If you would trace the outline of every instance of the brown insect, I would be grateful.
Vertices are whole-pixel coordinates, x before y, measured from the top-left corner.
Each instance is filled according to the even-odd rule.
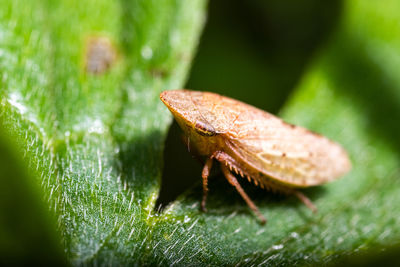
[[[274,116],[264,111],[239,101],[213,93],[184,90],[163,91],[159,97],[169,109],[184,132],[188,147],[199,155],[207,157],[202,173],[203,183],[203,197],[201,205],[203,211],[207,211],[205,207],[208,189],[208,178],[214,159],[220,162],[221,169],[228,182],[232,184],[263,224],[266,220],[253,202],[243,190],[232,171],[247,179],[262,188],[294,195],[315,212],[316,208],[310,200],[302,193],[298,189],[322,184],[335,179],[349,171],[351,166],[347,153],[341,146],[320,135],[303,128],[289,124]]]

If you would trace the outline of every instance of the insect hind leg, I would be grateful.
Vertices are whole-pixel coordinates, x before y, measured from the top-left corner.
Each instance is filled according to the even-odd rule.
[[[240,185],[236,178],[229,170],[224,164],[221,164],[221,168],[223,173],[230,184],[234,186],[238,192],[246,202],[248,205],[260,220],[262,224],[266,224],[266,220],[252,200],[248,196]]]
[[[317,208],[308,197],[303,194],[302,192],[296,190],[292,192],[298,199],[310,209],[311,209],[313,213],[317,213]]]

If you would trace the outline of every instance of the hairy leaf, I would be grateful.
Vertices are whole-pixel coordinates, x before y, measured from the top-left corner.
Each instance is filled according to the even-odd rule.
[[[349,152],[354,169],[340,181],[304,191],[320,209],[315,216],[294,197],[276,196],[241,181],[245,189],[269,221],[266,226],[261,226],[235,190],[218,175],[210,180],[209,213],[199,212],[200,184],[183,194],[161,213],[154,211],[161,183],[163,140],[172,117],[157,97],[161,90],[182,87],[204,20],[205,1],[127,1],[88,0],[84,1],[14,1],[0,0],[0,58],[1,70],[0,112],[5,130],[18,144],[36,182],[41,185],[50,210],[57,219],[67,257],[74,265],[125,264],[194,265],[280,265],[337,263],[342,258],[397,244],[400,236],[399,180],[400,80],[397,74],[400,60],[399,3],[393,0],[385,0],[378,3],[360,0],[343,2],[340,25],[308,69],[281,114],[287,120],[319,132],[342,144]]]

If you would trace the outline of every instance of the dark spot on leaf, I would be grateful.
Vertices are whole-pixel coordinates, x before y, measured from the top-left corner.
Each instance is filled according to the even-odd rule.
[[[110,69],[116,60],[116,51],[108,37],[91,37],[88,41],[86,46],[85,61],[86,62],[85,67],[86,72],[93,74],[102,74]]]
[[[168,71],[164,69],[159,69],[155,68],[150,70],[151,75],[155,78],[160,78],[162,79],[167,77],[168,75]]]

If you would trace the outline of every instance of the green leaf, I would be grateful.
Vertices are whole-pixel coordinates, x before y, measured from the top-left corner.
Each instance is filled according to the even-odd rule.
[[[171,119],[159,99],[160,90],[182,87],[204,20],[205,1],[176,1],[172,0],[154,1],[11,1],[5,0],[0,2],[1,62],[1,114],[8,133],[15,138],[22,136],[21,149],[26,151],[25,159],[37,172],[37,182],[43,185],[46,199],[52,212],[56,214],[65,250],[70,261],[74,264],[93,263],[125,264],[135,262],[160,261],[151,255],[152,250],[145,241],[151,238],[151,216],[160,181],[162,145],[167,127]],[[109,67],[97,74],[88,73],[87,63],[100,64],[103,53],[117,54],[116,59],[110,62]],[[99,38],[108,39],[107,45],[100,47],[100,52],[90,54],[92,41]]]
[[[32,175],[21,160],[23,151],[15,150],[18,146],[13,139],[7,136],[0,116],[0,265],[6,266],[15,265],[23,265],[27,263],[34,263],[38,265],[49,265],[66,266],[66,260],[59,240],[60,236],[56,231],[56,223],[53,217],[49,216],[47,209],[47,203],[41,200],[42,191],[39,184],[32,177]],[[20,138],[19,142],[24,142],[24,138]]]
[[[335,33],[307,71],[281,114],[287,120],[319,132],[342,144],[349,151],[354,169],[339,181],[305,191],[319,208],[319,213],[314,215],[293,197],[275,196],[243,182],[245,189],[269,220],[266,226],[261,226],[231,186],[218,176],[210,181],[209,213],[199,212],[200,184],[179,197],[162,213],[155,212],[154,208],[160,187],[163,144],[171,117],[157,97],[161,90],[182,87],[204,19],[204,1],[43,1],[1,1],[0,13],[1,99],[0,112],[7,134],[17,141],[37,183],[42,185],[45,198],[52,213],[56,216],[67,256],[72,264],[119,264],[242,265],[263,264],[280,265],[336,263],[341,258],[397,244],[400,236],[399,179],[400,78],[397,74],[400,60],[399,2],[391,0],[375,3],[360,0],[343,2],[341,22]],[[87,45],[99,36],[110,40],[109,49],[117,55],[106,70],[98,74],[87,73]]]

